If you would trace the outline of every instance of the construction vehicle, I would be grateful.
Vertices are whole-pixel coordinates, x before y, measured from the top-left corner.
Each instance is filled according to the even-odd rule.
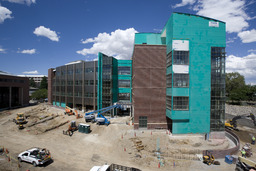
[[[255,117],[251,112],[248,116],[248,114],[242,115],[238,115],[234,117],[230,120],[225,121],[225,127],[229,129],[239,130],[237,128],[237,121],[238,119],[242,119],[251,118],[254,124],[254,126],[256,126],[256,122]]]
[[[66,106],[65,109],[64,115],[65,114],[66,115],[67,113],[68,116],[73,115],[75,115],[75,113],[70,107]]]
[[[123,107],[121,103],[114,103],[114,105],[104,108],[90,112],[86,113],[84,117],[86,122],[90,121],[95,122],[100,125],[104,124],[105,125],[109,125],[110,123],[106,117],[104,117],[103,113],[107,112],[108,111],[113,109],[118,108],[122,109]],[[97,112],[97,116],[95,119],[95,115]]]
[[[238,159],[238,161],[237,161],[235,170],[238,171],[245,171],[256,170],[256,162],[250,160],[246,158],[239,156]]]
[[[73,131],[74,133],[77,129],[78,131],[78,128],[76,124],[76,121],[71,121],[71,122],[67,130],[65,130],[67,131],[63,130],[63,134],[66,135],[72,136],[73,135]]]
[[[206,151],[206,155],[203,156],[203,163],[207,164],[208,165],[212,165],[212,164],[216,165],[220,165],[220,162],[219,161],[215,161],[215,157],[211,154],[211,151]]]
[[[13,119],[13,123],[14,122],[17,124],[26,124],[27,123],[26,118],[24,114],[25,113],[18,113],[15,119]]]
[[[19,124],[18,129],[20,129],[20,130],[25,128],[23,124]]]

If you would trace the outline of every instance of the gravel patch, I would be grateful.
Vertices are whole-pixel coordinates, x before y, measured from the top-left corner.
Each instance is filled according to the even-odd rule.
[[[254,113],[252,114],[256,115],[256,107],[250,106],[243,106],[233,105],[225,104],[225,113],[227,114],[236,115],[240,115]]]

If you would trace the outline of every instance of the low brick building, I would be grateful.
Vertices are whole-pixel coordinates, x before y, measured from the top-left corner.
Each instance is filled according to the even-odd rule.
[[[25,77],[21,77],[12,75],[5,72],[0,72],[0,109],[11,108],[21,106],[25,106],[29,105],[29,79]]]

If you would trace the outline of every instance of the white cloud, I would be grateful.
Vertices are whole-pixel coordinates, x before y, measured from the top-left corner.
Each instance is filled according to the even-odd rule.
[[[229,43],[233,43],[237,38],[238,37],[233,37],[231,38],[227,38],[229,39],[225,42],[228,44]]]
[[[256,49],[251,49],[249,50],[247,51],[249,52],[256,52]]]
[[[238,35],[241,39],[243,43],[247,43],[256,42],[256,30],[254,29],[253,29],[249,31],[245,31],[238,33]]]
[[[178,4],[177,3],[174,7],[173,5],[173,8],[182,7],[190,4],[190,5],[194,4],[196,0],[182,0],[182,2]]]
[[[39,74],[37,70],[33,71],[26,71],[22,73],[24,74]]]
[[[31,5],[32,3],[36,3],[36,0],[4,0],[12,3],[15,3],[24,4]]]
[[[97,37],[91,38],[85,39],[87,40],[82,40],[82,43],[86,44],[87,43],[93,43],[93,45],[90,49],[85,48],[76,52],[79,54],[85,55],[89,54],[93,54],[97,55],[99,51],[107,55],[115,57],[118,59],[130,59],[132,55],[134,40],[134,34],[138,32],[133,28],[128,28],[130,29],[122,30],[118,29],[113,32],[109,34],[104,32],[105,33],[99,33]]]
[[[29,49],[31,50],[28,49],[26,50],[18,51],[17,53],[30,54],[35,54],[36,53],[36,49]]]
[[[184,6],[190,4],[188,5],[193,5],[193,10],[197,12],[197,15],[200,15],[220,20],[226,22],[226,30],[229,34],[230,33],[236,32],[237,33],[247,28],[248,28],[249,25],[247,21],[253,19],[247,15],[245,11],[246,7],[245,0],[195,0],[195,2],[192,0],[182,0],[182,5]],[[178,4],[175,6],[179,7],[182,6]]]
[[[5,22],[3,21],[9,18],[10,20],[12,18],[11,14],[13,14],[11,13],[13,12],[8,9],[2,6],[1,5],[0,3],[0,23],[1,23]]]
[[[57,41],[58,42],[60,37],[59,37],[55,31],[50,30],[50,29],[43,26],[40,26],[36,28],[33,33],[37,35],[38,36],[43,36],[48,38],[53,41]]]
[[[94,39],[93,38],[89,38],[85,40],[82,39],[81,42],[84,44],[90,43],[94,42]]]
[[[5,49],[4,49],[0,47],[0,53],[5,53],[6,52]]]
[[[256,64],[255,66],[256,60],[256,54],[254,53],[252,53],[247,56],[242,57],[238,57],[233,55],[229,55],[226,60],[226,71],[227,73],[234,72],[238,72],[245,77],[246,83],[249,84],[249,83],[256,84],[256,79],[255,75],[256,71]]]

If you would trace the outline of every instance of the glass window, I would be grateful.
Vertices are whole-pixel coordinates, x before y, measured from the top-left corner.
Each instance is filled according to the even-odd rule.
[[[139,116],[139,128],[147,128],[147,116]]]
[[[223,47],[212,47],[211,50],[211,111],[210,130],[213,131],[224,131],[225,129],[225,124],[224,126],[225,120],[225,55],[225,48]]]
[[[130,88],[130,80],[119,80],[118,83],[119,88]]]
[[[174,87],[189,87],[189,74],[174,74],[173,83]]]
[[[189,65],[189,51],[173,51],[173,64],[180,65]]]
[[[130,101],[130,93],[119,93],[118,96],[118,100],[121,101]]]
[[[67,81],[68,85],[71,85],[69,86],[73,85],[73,81]]]
[[[85,98],[92,98],[93,97],[93,93],[91,93],[87,92],[86,94],[85,92]]]
[[[130,69],[131,71],[130,67],[124,66],[119,66],[118,69],[118,75],[130,75],[131,73],[131,72]]]
[[[166,77],[166,86],[169,88],[173,87],[172,86],[172,74],[168,74]]]
[[[85,71],[87,73],[94,72],[94,68],[86,68]]]
[[[68,75],[72,75],[73,74],[73,70],[68,70]]]
[[[166,105],[167,109],[171,110],[171,106],[172,96],[166,96]]]
[[[172,51],[169,53],[168,53],[166,61],[167,65],[167,67],[171,65],[172,65]]]
[[[78,68],[74,71],[77,71],[74,73],[78,74],[81,74],[82,70],[82,68]]]
[[[89,84],[89,80],[85,80],[84,83],[84,85],[88,85]]]
[[[189,97],[173,97],[173,110],[189,110]]]
[[[94,80],[89,80],[90,85],[94,85]]]

